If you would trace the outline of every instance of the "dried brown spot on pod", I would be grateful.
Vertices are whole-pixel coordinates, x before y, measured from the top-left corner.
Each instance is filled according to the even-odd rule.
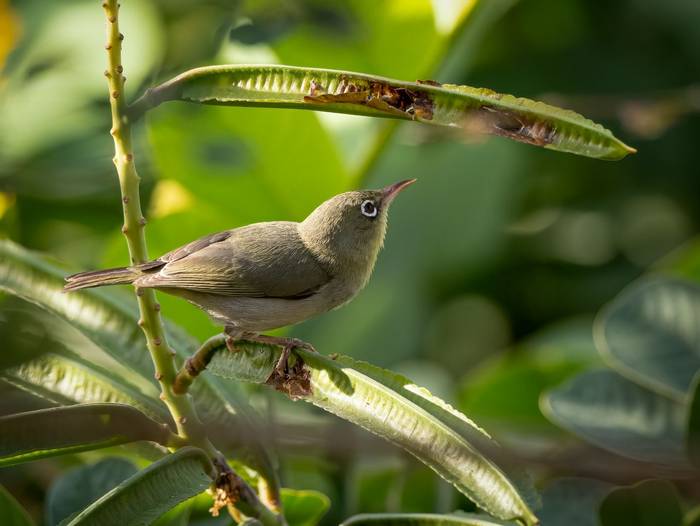
[[[556,136],[556,128],[548,123],[535,120],[527,116],[510,111],[498,109],[488,105],[484,105],[479,108],[479,118],[482,119],[485,131],[498,135],[503,136],[522,142],[538,146],[544,146],[552,143]]]
[[[162,344],[162,340],[159,338],[157,337],[153,339],[153,344],[156,346],[160,346]]]
[[[119,96],[119,91],[114,90],[111,94],[113,98],[117,99]]]
[[[310,379],[311,375],[308,368],[300,357],[296,355],[296,360],[293,366],[286,371],[282,372],[275,367],[266,381],[266,385],[270,385],[276,390],[284,393],[292,400],[297,400],[303,398],[312,394],[311,381]]]
[[[129,202],[129,198],[128,196],[124,196],[122,199],[122,200],[124,204],[128,204]]]

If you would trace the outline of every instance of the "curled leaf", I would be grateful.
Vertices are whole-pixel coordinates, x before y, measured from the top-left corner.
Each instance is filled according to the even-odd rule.
[[[354,72],[276,65],[221,65],[192,69],[148,91],[131,106],[131,118],[137,118],[149,109],[169,100],[176,100],[217,105],[282,107],[418,121],[423,123],[461,129],[467,132],[498,135],[529,144],[599,159],[618,160],[636,151],[619,140],[607,129],[574,112],[531,100],[494,92],[490,89],[443,84],[433,81],[407,82]]]

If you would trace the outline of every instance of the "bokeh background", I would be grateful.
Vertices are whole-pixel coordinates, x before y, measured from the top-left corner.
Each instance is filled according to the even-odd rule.
[[[393,205],[386,243],[369,286],[350,305],[287,331],[314,344],[322,353],[343,353],[401,372],[453,403],[536,466],[547,465],[547,451],[564,449],[576,440],[550,423],[538,409],[539,394],[599,360],[590,332],[595,313],[621,290],[654,267],[669,266],[700,280],[697,234],[700,214],[697,153],[700,135],[700,3],[692,0],[460,0],[326,1],[124,0],[121,13],[128,98],[190,67],[219,63],[277,63],[352,70],[407,80],[431,78],[535,98],[573,109],[605,125],[640,152],[620,162],[604,162],[548,151],[498,138],[467,137],[413,124],[290,110],[221,108],[172,103],[157,108],[137,130],[136,159],[141,176],[150,253],[153,257],[204,234],[262,220],[300,220],[324,199],[349,188],[378,187],[404,178],[419,178]],[[103,14],[96,1],[0,0],[0,234],[78,270],[126,264],[118,186],[111,160],[110,116],[106,98]],[[334,502],[327,524],[353,513],[384,510],[448,511],[460,505],[459,497],[426,469],[360,431],[277,395],[253,390],[254,400],[268,415],[281,454],[284,485],[321,490]],[[0,472],[0,480],[39,518],[48,486],[68,466],[91,456],[46,462]],[[203,314],[178,299],[161,296],[164,314],[203,340],[218,330]],[[554,473],[591,475],[620,483],[639,476],[626,464],[619,471],[587,469],[575,460],[548,468]],[[16,410],[6,386],[2,413]]]

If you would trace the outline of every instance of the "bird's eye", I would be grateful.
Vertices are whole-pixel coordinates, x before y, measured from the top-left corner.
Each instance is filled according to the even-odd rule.
[[[361,212],[365,217],[373,218],[377,216],[378,210],[376,206],[373,201],[369,200],[364,200],[361,205]]]

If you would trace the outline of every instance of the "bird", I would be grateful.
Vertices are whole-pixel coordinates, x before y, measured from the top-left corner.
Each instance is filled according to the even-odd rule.
[[[384,241],[390,204],[400,192],[417,180],[409,178],[377,190],[361,190],[341,193],[323,202],[301,222],[281,221],[260,222],[208,235],[173,250],[156,259],[133,266],[82,272],[66,277],[65,291],[121,284],[133,284],[137,289],[150,288],[185,299],[206,312],[215,324],[223,325],[228,349],[235,350],[235,341],[242,340],[282,346],[283,350],[277,367],[285,367],[290,353],[295,347],[316,351],[311,344],[295,338],[270,336],[262,332],[296,324],[344,305],[354,298],[369,280]]]

